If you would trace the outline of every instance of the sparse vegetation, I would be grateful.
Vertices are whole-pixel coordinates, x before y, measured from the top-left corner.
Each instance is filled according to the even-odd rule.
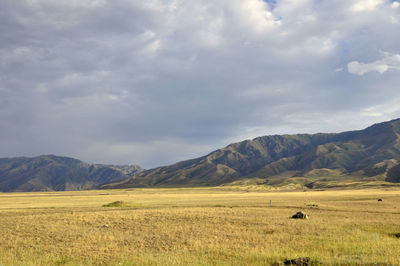
[[[158,189],[136,189],[122,190],[0,194],[0,265],[212,265],[266,265],[308,257],[311,264],[371,264],[376,263],[399,264],[400,244],[398,235],[400,226],[399,191],[378,189],[362,190],[280,192],[269,192],[259,188],[255,190],[248,187],[220,187],[214,188]],[[289,217],[305,207],[310,219],[298,221]],[[317,204],[318,208],[306,207],[310,204]],[[383,197],[385,201],[379,203],[376,199]],[[270,199],[274,205],[269,206]],[[138,207],[130,208],[131,204]]]
[[[107,204],[104,204],[103,207],[125,207],[130,205],[122,201],[115,201]]]

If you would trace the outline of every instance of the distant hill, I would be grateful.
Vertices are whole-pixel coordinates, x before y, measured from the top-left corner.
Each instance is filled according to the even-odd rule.
[[[135,165],[118,166],[86,163],[76,159],[51,155],[45,155],[32,158],[21,157],[0,159],[0,192],[23,191],[50,191],[79,190],[99,188],[163,187],[205,186],[226,185],[262,185],[274,187],[320,188],[339,187],[370,183],[379,184],[400,183],[400,119],[390,121],[376,124],[363,130],[351,131],[341,133],[317,134],[279,135],[265,136],[232,144],[199,158],[184,161],[168,166],[145,170]]]
[[[261,184],[273,186],[279,186],[290,184],[296,184],[304,187],[313,188],[334,186],[340,184],[355,182],[377,181],[400,182],[400,119],[373,125],[363,130],[352,131],[334,134],[309,134],[265,136],[232,144],[202,157],[181,162],[171,165],[140,172],[130,178],[102,186],[106,188],[189,186],[204,186],[228,184]]]
[[[143,170],[139,166],[133,165],[120,166],[96,164],[89,164],[76,159],[51,155],[45,155],[32,158],[21,157],[15,158],[4,158],[0,159],[0,192],[23,191],[52,191],[75,190],[93,189],[107,183],[125,180],[136,173]]]

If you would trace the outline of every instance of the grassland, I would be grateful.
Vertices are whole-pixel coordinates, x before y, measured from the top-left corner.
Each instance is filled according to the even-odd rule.
[[[214,188],[156,189],[137,189],[97,191],[35,193],[10,193],[0,194],[0,265],[7,265],[268,265],[299,257],[310,257],[314,264],[358,265],[363,264],[400,264],[400,238],[395,237],[400,231],[400,192],[399,188],[328,191],[273,192],[236,187],[220,187]],[[289,217],[301,209],[309,215],[309,220],[294,220]]]

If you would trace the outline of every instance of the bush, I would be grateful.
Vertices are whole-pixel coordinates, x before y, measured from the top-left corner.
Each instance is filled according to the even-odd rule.
[[[121,201],[116,201],[106,204],[102,205],[102,207],[123,207],[128,205],[125,202]]]

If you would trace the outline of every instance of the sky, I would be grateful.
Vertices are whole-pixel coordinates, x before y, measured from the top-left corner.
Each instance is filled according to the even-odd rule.
[[[51,154],[73,157],[92,163],[123,164],[138,164],[146,169],[204,155],[231,143],[265,135],[328,132],[337,132],[366,128],[374,123],[400,118],[400,2],[388,0],[278,0],[272,1],[250,0],[60,0],[0,0],[0,157],[31,156]]]

